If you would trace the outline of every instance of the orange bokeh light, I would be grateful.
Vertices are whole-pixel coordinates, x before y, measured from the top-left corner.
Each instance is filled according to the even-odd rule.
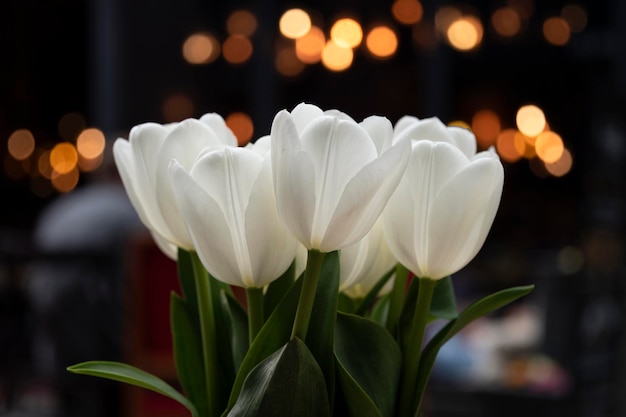
[[[501,130],[501,123],[497,114],[491,110],[481,110],[476,112],[472,118],[471,128],[475,135],[479,146],[485,149],[495,144],[498,136]]]
[[[220,54],[220,44],[214,36],[208,33],[201,32],[190,35],[183,44],[182,49],[182,53],[184,58],[188,63],[197,65],[210,63],[216,60]]]
[[[254,133],[254,126],[251,118],[246,114],[242,112],[235,112],[228,115],[225,120],[226,124],[237,138],[239,146],[242,146],[248,143],[251,139]]]
[[[24,160],[31,156],[35,148],[35,138],[29,129],[18,129],[13,132],[8,139],[7,146],[9,154],[16,160]]]
[[[322,52],[325,46],[326,42],[325,36],[322,30],[316,26],[312,26],[309,32],[295,41],[295,51],[298,58],[303,62],[307,64],[313,64],[319,62],[321,58]]]
[[[398,22],[406,25],[410,25],[418,23],[422,19],[423,15],[423,8],[421,4],[418,0],[395,0],[391,8],[392,13],[394,17]]]
[[[343,71],[351,66],[353,59],[353,52],[351,48],[345,48],[338,45],[330,39],[322,52],[322,64],[328,69],[332,71]]]
[[[522,158],[522,154],[517,151],[517,147],[515,145],[515,139],[517,131],[514,129],[505,129],[501,131],[496,140],[496,149],[498,153],[502,159],[508,162],[515,162]]]
[[[552,17],[545,20],[543,26],[543,34],[546,40],[551,44],[557,46],[562,46],[568,43],[570,39],[571,35],[571,30],[566,20],[561,17]]]
[[[231,35],[237,34],[249,37],[256,31],[258,23],[256,17],[251,11],[243,9],[236,10],[230,14],[227,20],[226,25],[228,33]]]
[[[49,159],[53,171],[59,174],[66,174],[76,168],[78,160],[78,153],[74,145],[68,142],[63,142],[56,144],[50,152]]]
[[[494,12],[491,17],[491,22],[494,29],[499,35],[506,37],[512,37],[518,34],[521,28],[521,19],[518,12],[514,9],[510,7],[502,7]]]
[[[241,64],[246,62],[251,56],[253,52],[253,46],[250,40],[244,36],[235,34],[228,37],[225,41],[222,47],[224,59],[231,64]]]
[[[361,43],[363,36],[361,25],[356,20],[349,18],[344,18],[336,21],[332,26],[330,32],[330,38],[338,45],[345,48],[355,48]]]
[[[94,128],[90,128],[82,131],[78,137],[76,143],[76,148],[78,152],[83,158],[90,159],[98,158],[103,152],[105,148],[106,142],[105,136],[101,130]]]
[[[483,30],[482,23],[476,18],[472,16],[464,16],[452,22],[446,31],[446,35],[449,42],[455,49],[462,51],[468,51],[474,49],[481,43],[483,35]]]
[[[396,52],[398,45],[398,39],[394,31],[390,27],[383,25],[379,25],[370,30],[366,38],[366,45],[371,54],[378,58],[389,58]]]
[[[569,173],[573,165],[573,158],[569,150],[565,148],[561,156],[558,160],[553,163],[545,163],[545,167],[548,172],[552,175],[557,177],[561,177]]]
[[[564,151],[564,146],[562,138],[556,133],[552,131],[546,131],[539,135],[535,143],[535,149],[539,158],[546,163],[554,163],[560,159]]]
[[[294,8],[286,11],[281,17],[279,21],[279,29],[282,35],[291,39],[296,39],[305,35],[311,29],[311,19],[308,13],[302,9]]]

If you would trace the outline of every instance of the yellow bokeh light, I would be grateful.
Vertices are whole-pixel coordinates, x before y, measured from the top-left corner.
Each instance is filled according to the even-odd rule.
[[[552,17],[545,20],[543,26],[543,34],[546,40],[551,44],[557,46],[562,46],[568,43],[570,39],[571,35],[571,30],[566,20],[561,17]]]
[[[533,145],[526,140],[526,136],[522,133],[517,130],[514,139],[514,145],[517,152],[523,157],[527,159],[533,159],[536,155],[536,151]]]
[[[251,118],[246,114],[242,112],[235,112],[228,115],[225,120],[226,124],[237,138],[239,146],[242,146],[248,143],[251,139],[253,135],[254,131],[254,126]]]
[[[251,56],[253,52],[253,46],[251,42],[247,37],[240,35],[232,35],[227,38],[222,47],[224,59],[231,64],[241,64],[246,62]]]
[[[234,11],[230,14],[227,20],[226,25],[228,33],[231,35],[237,34],[249,37],[256,31],[258,23],[254,14],[248,10],[243,9]]]
[[[72,191],[77,185],[79,181],[80,175],[78,168],[75,166],[73,169],[66,173],[61,174],[56,172],[52,174],[51,182],[53,186],[56,190],[60,192],[65,193]]]
[[[361,43],[363,36],[361,25],[353,19],[349,18],[344,18],[336,21],[332,26],[330,32],[330,37],[336,44],[345,48],[355,48]]]
[[[220,44],[214,36],[210,34],[201,32],[193,34],[188,37],[183,44],[182,49],[182,53],[184,58],[188,63],[197,65],[202,64],[206,64],[214,61],[220,56]]]
[[[353,58],[353,50],[350,48],[341,47],[331,40],[328,40],[322,52],[322,64],[328,69],[335,72],[346,70],[352,64]]]
[[[568,24],[572,32],[576,33],[581,32],[586,28],[588,19],[587,13],[583,7],[579,5],[575,4],[564,5],[561,12],[561,16]]]
[[[391,10],[394,17],[398,22],[406,25],[410,25],[418,23],[422,19],[423,15],[423,8],[421,4],[418,0],[395,0],[392,6]]]
[[[322,52],[325,46],[326,42],[325,36],[322,30],[316,26],[312,26],[309,32],[295,41],[295,51],[298,58],[301,61],[307,64],[313,64],[320,61]]]
[[[105,137],[102,131],[96,128],[90,128],[82,131],[76,141],[76,148],[78,152],[83,158],[92,159],[99,157],[103,152],[105,147],[106,141]]]
[[[75,112],[70,112],[63,115],[59,120],[57,129],[60,137],[66,141],[74,141],[80,133],[85,127],[85,120],[82,114]]]
[[[308,13],[302,9],[294,8],[295,9],[290,9],[283,13],[279,21],[279,28],[282,35],[291,39],[296,39],[305,35],[311,29],[311,19]]]
[[[515,145],[515,139],[517,131],[514,129],[505,129],[500,132],[497,138],[496,143],[496,148],[497,152],[504,161],[511,162],[515,162],[522,158],[522,154],[517,151],[517,147]]]
[[[471,128],[475,135],[479,146],[486,149],[495,144],[498,136],[501,130],[501,123],[497,114],[491,110],[481,110],[476,112],[472,118]]]
[[[521,19],[517,11],[510,7],[502,7],[494,12],[491,17],[491,22],[494,29],[499,35],[506,37],[512,37],[518,34],[521,28]]]
[[[13,132],[8,139],[7,146],[9,154],[16,160],[25,160],[32,154],[35,148],[35,138],[29,129],[18,129]]]
[[[181,94],[173,94],[165,100],[162,106],[162,110],[165,121],[169,123],[176,122],[192,117],[194,112],[194,105],[192,100],[188,96]]]
[[[305,69],[305,64],[300,60],[299,60],[295,50],[292,46],[285,46],[280,48],[277,52],[275,56],[275,66],[278,72],[282,75],[290,77],[295,76],[301,73]]]
[[[551,130],[540,134],[537,138],[535,145],[537,156],[547,164],[554,163],[560,159],[564,151],[564,146],[561,136]]]
[[[526,105],[519,108],[516,115],[516,120],[517,128],[525,135],[531,137],[537,136],[539,134],[544,131],[546,125],[546,121],[544,113],[540,108],[534,105]]]
[[[56,144],[50,152],[49,159],[53,171],[59,174],[66,174],[76,168],[78,160],[78,153],[74,145],[68,142],[63,142]]]
[[[483,35],[483,30],[482,25],[478,19],[472,16],[464,16],[451,23],[446,32],[447,39],[456,50],[467,51],[476,48],[481,43]]]
[[[572,167],[573,163],[573,158],[569,150],[565,148],[560,158],[556,161],[552,163],[545,163],[545,167],[548,172],[552,175],[556,177],[561,177],[569,173]]]
[[[448,126],[459,127],[466,129],[471,129],[471,126],[466,122],[462,120],[455,120],[448,123]]]
[[[379,25],[370,30],[366,38],[366,44],[367,48],[372,55],[378,58],[389,58],[396,52],[398,45],[398,39],[396,34],[390,27],[383,25]]]

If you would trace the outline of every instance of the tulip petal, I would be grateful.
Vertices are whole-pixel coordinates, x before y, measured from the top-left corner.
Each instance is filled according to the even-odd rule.
[[[477,146],[477,142],[474,134],[468,129],[460,127],[455,126],[451,126],[447,128],[450,135],[453,141],[451,142],[458,148],[469,158],[472,158],[476,154]]]
[[[502,165],[497,158],[480,158],[460,172],[448,183],[443,187],[434,202],[432,210],[436,215],[431,216],[430,227],[428,231],[430,244],[429,253],[430,258],[429,267],[430,277],[434,279],[442,278],[461,269],[474,258],[484,243],[496,214],[501,197],[504,175]]]
[[[393,132],[393,128],[390,121],[387,118],[378,116],[370,116],[362,121],[360,124],[368,133],[373,141],[376,147],[378,155],[382,155],[392,144]]]
[[[222,116],[216,113],[208,113],[199,118],[200,121],[208,126],[212,129],[223,144],[234,147],[238,146],[238,142],[236,137],[226,124]]]
[[[435,117],[425,118],[426,119],[417,120],[412,124],[403,129],[397,136],[396,140],[400,140],[404,138],[408,138],[414,141],[426,140],[438,142],[451,142],[452,140],[445,124],[439,119]]]
[[[274,187],[279,215],[282,221],[303,245],[311,250],[311,228],[315,206],[315,172],[313,164],[308,155],[301,148],[299,137],[294,121],[288,112],[282,110],[275,117],[271,130],[271,153]]]
[[[352,244],[365,236],[380,215],[404,174],[411,154],[411,143],[407,140],[403,140],[392,147],[380,157],[371,162],[358,172],[349,182],[340,197],[339,203],[335,211],[330,218],[332,219],[328,227],[329,233],[327,233],[320,247],[322,251],[332,248],[341,248]]]
[[[317,118],[323,115],[323,111],[318,107],[314,105],[305,103],[300,103],[291,111],[291,116],[298,132],[302,132],[307,125],[312,121]]]
[[[413,124],[420,121],[419,120],[418,118],[414,116],[405,115],[400,118],[396,123],[394,127],[394,137],[398,137],[405,129],[409,127]]]

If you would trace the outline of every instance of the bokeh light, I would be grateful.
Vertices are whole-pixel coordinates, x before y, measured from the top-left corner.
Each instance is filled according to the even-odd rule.
[[[556,177],[561,177],[565,175],[571,171],[573,164],[573,158],[571,153],[566,147],[562,153],[561,157],[553,163],[545,163],[545,167],[548,172],[552,175]]]
[[[59,120],[57,128],[59,135],[63,140],[68,141],[74,141],[85,127],[86,124],[83,115],[77,112],[68,112],[62,116]]]
[[[66,174],[76,168],[78,160],[78,153],[74,145],[68,142],[62,142],[55,145],[50,152],[49,160],[53,171],[59,174]]]
[[[472,16],[464,16],[453,21],[447,29],[446,34],[448,40],[452,47],[461,51],[468,51],[476,48],[481,43],[483,35],[483,30],[482,23],[476,18]]]
[[[173,94],[165,100],[162,106],[163,115],[166,122],[170,123],[173,122],[177,122],[193,116],[194,112],[194,105],[192,99],[183,94]]]
[[[395,0],[392,5],[391,10],[394,17],[398,22],[406,25],[410,25],[418,23],[422,19],[423,15],[423,8],[421,4],[418,0]]]
[[[522,19],[526,20],[530,18],[534,13],[534,0],[507,0],[507,5],[517,11]]]
[[[516,131],[514,139],[514,145],[518,153],[523,157],[527,159],[533,159],[536,155],[536,151],[534,146],[528,141],[526,136],[522,132]]]
[[[519,108],[516,115],[516,121],[517,127],[524,135],[532,137],[536,136],[545,130],[546,122],[544,113],[537,105],[526,105]]]
[[[234,134],[237,138],[239,146],[242,146],[246,144],[252,139],[254,132],[254,126],[250,116],[242,112],[235,112],[228,115],[225,119],[226,124]]]
[[[79,181],[80,175],[78,168],[75,165],[74,168],[68,172],[61,174],[55,171],[52,176],[51,181],[53,188],[60,192],[65,193],[72,191],[77,185]]]
[[[295,40],[295,51],[298,58],[303,62],[307,64],[313,64],[319,62],[321,59],[322,52],[326,43],[324,32],[318,26],[312,26],[309,32],[305,35]]]
[[[52,178],[53,168],[51,164],[50,158],[51,150],[46,150],[41,152],[37,158],[37,171],[40,175],[48,180]]]
[[[256,17],[251,11],[244,9],[240,9],[232,12],[229,16],[226,23],[227,31],[231,36],[236,34],[249,37],[256,31],[258,23]]]
[[[328,40],[322,52],[322,64],[328,69],[335,72],[347,70],[353,62],[353,50],[350,48],[341,47],[331,40]]]
[[[476,112],[472,118],[471,128],[475,135],[479,146],[484,149],[486,149],[495,144],[498,136],[501,130],[501,123],[497,114],[491,110],[486,109]]]
[[[338,45],[345,48],[355,48],[361,43],[363,36],[363,32],[360,24],[356,20],[349,18],[344,18],[336,21],[332,26],[330,32],[330,38]]]
[[[566,20],[561,17],[550,17],[544,21],[543,26],[543,34],[547,42],[553,45],[558,46],[562,46],[568,43],[570,39],[571,35],[571,30]]]
[[[398,45],[398,39],[396,33],[389,26],[381,25],[371,29],[367,35],[366,40],[367,48],[372,55],[378,58],[389,58],[396,52]]]
[[[504,37],[512,37],[518,34],[521,28],[521,19],[517,11],[510,7],[503,7],[495,10],[491,17],[491,22],[495,32]]]
[[[97,157],[89,159],[90,158],[86,158],[79,154],[78,159],[78,167],[81,172],[90,172],[94,171],[99,168],[102,164],[104,160],[104,153],[100,153]]]
[[[585,9],[581,6],[577,4],[568,4],[563,7],[561,11],[561,16],[568,24],[572,32],[577,33],[582,32],[586,28],[588,20],[587,13]]]
[[[251,56],[253,52],[253,46],[251,41],[245,36],[235,34],[228,37],[225,41],[222,48],[224,59],[231,64],[241,64],[246,62]]]
[[[521,159],[522,155],[517,149],[515,145],[515,139],[517,131],[516,129],[509,128],[501,131],[496,140],[496,148],[497,152],[504,161],[511,162],[515,162]]]
[[[564,146],[561,136],[552,131],[547,131],[540,134],[537,138],[535,144],[535,149],[538,157],[545,163],[554,163],[561,158],[564,151]]]
[[[184,58],[188,63],[196,65],[206,64],[214,61],[219,57],[221,48],[219,43],[213,35],[203,32],[191,34],[184,42],[182,48],[182,53]]]
[[[283,13],[279,21],[279,28],[282,35],[291,39],[296,39],[305,35],[311,29],[311,19],[308,13],[302,9],[294,8],[295,9],[290,9]]]
[[[440,8],[436,11],[434,19],[435,23],[435,26],[440,33],[445,34],[452,23],[462,17],[462,13],[456,7],[450,6],[445,6]]]
[[[18,129],[13,132],[8,139],[7,146],[9,154],[16,160],[25,160],[32,154],[35,148],[35,138],[31,131],[27,129]]]
[[[81,132],[76,141],[76,148],[80,156],[87,159],[94,159],[99,157],[105,149],[106,141],[105,137],[102,131],[96,128],[88,128]]]
[[[301,73],[305,68],[305,64],[299,59],[293,46],[291,45],[285,45],[277,49],[275,56],[275,66],[277,71],[282,75],[292,77]]]

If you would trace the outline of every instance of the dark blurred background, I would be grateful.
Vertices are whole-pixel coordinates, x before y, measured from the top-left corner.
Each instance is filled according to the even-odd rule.
[[[483,251],[454,279],[461,302],[510,285],[533,283],[538,287],[531,297],[496,316],[477,323],[442,351],[432,382],[427,416],[527,415],[626,416],[626,336],[624,279],[624,184],[626,97],[626,4],[618,0],[502,0],[449,2],[428,0],[346,1],[240,1],[4,0],[0,6],[0,184],[0,415],[66,416],[145,415],[150,398],[127,405],[132,396],[114,384],[92,382],[90,378],[66,375],[65,366],[87,359],[128,359],[129,351],[137,355],[137,327],[127,323],[129,316],[141,316],[127,294],[150,298],[131,282],[132,255],[151,253],[151,262],[171,266],[151,245],[121,189],[110,156],[110,146],[117,137],[127,137],[131,126],[148,121],[169,123],[215,111],[222,114],[242,144],[268,133],[274,113],[304,101],[345,111],[358,121],[372,114],[385,115],[394,123],[405,114],[473,128],[482,150],[494,145],[505,166],[505,187],[500,210]],[[305,11],[314,28],[287,18],[279,28],[283,13],[295,7]],[[164,405],[149,415],[182,415]],[[320,53],[333,32],[339,45]],[[343,30],[332,31],[334,23],[345,18]],[[524,119],[526,105],[537,111]],[[539,118],[539,131],[529,133]]]

